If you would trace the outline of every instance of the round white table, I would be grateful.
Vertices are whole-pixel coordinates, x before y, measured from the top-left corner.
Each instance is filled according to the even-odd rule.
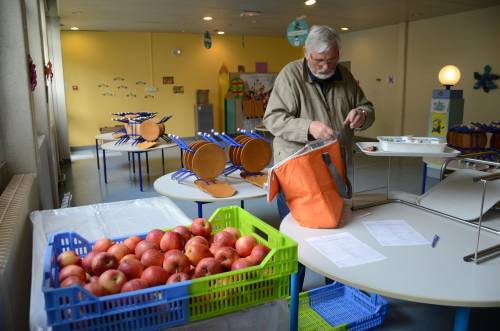
[[[171,143],[166,143],[162,142],[150,148],[146,149],[142,149],[134,145],[130,142],[118,144],[115,142],[109,142],[101,145],[101,148],[103,152],[103,159],[104,175],[105,183],[107,183],[106,153],[106,151],[111,151],[126,152],[132,154],[132,160],[133,172],[135,175],[135,156],[137,153],[138,161],[138,166],[140,186],[140,191],[143,191],[142,177],[141,156],[142,152],[146,154],[146,161],[147,173],[149,176],[149,162],[148,153],[157,150],[161,150],[162,160],[162,164],[163,172],[165,167],[164,156],[164,150],[168,148],[173,148],[177,147],[177,144]]]
[[[174,172],[165,175],[157,179],[154,183],[154,189],[159,193],[168,197],[183,200],[189,200],[197,203],[198,207],[198,216],[202,217],[203,213],[202,206],[207,203],[226,201],[235,201],[240,200],[242,209],[244,206],[244,200],[258,198],[266,196],[267,192],[261,188],[249,183],[240,177],[240,171],[236,171],[227,176],[220,176],[216,178],[226,182],[236,189],[236,194],[230,197],[224,198],[216,198],[200,190],[193,182],[197,179],[193,176],[179,182],[171,177]]]
[[[113,137],[113,133],[111,132],[109,133],[105,133],[97,134],[95,137],[95,145],[97,162],[97,166],[98,170],[100,170],[99,153],[99,142],[103,143],[106,141],[115,141],[118,139]]]
[[[455,330],[466,330],[471,307],[500,307],[500,258],[492,259],[479,264],[464,262],[463,257],[474,251],[477,232],[471,227],[406,204],[395,202],[387,204],[356,211],[352,211],[346,206],[341,227],[336,229],[313,229],[301,227],[289,213],[282,222],[279,230],[298,242],[298,260],[313,271],[340,282],[363,290],[398,299],[430,304],[444,305],[457,307],[455,321]],[[384,260],[352,267],[340,268],[308,243],[306,239],[313,237],[342,233],[346,231],[388,258]],[[361,222],[365,221],[396,220],[406,220],[418,232],[430,241],[436,233],[441,237],[434,249],[431,245],[407,246],[381,246]],[[500,236],[483,231],[481,235],[481,248],[500,243]],[[295,273],[292,278],[292,300],[298,296],[298,278]],[[295,311],[291,318],[298,318]]]

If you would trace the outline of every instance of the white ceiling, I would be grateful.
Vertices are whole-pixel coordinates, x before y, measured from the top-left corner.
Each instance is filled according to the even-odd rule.
[[[339,28],[346,25],[354,31],[404,22],[457,13],[491,6],[500,5],[500,0],[317,0],[316,4],[309,7],[303,4],[305,0],[158,0],[57,0],[57,6],[63,29],[68,29],[72,26],[77,26],[82,30],[113,31],[154,31],[200,33],[204,31],[224,30],[227,34],[270,35],[279,36],[285,34],[287,26],[294,18],[305,15],[309,24],[324,24]],[[240,13],[244,10],[260,11],[261,15],[257,17],[241,17]],[[212,22],[204,22],[201,18],[208,15],[215,18]]]

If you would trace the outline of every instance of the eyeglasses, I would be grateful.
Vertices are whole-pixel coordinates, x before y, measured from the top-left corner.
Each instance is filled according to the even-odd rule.
[[[313,64],[318,65],[326,65],[330,66],[336,63],[338,59],[337,58],[323,59],[314,59],[310,54],[309,59]]]

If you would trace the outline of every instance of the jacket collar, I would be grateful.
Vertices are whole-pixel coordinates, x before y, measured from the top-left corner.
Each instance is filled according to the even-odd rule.
[[[338,64],[337,64],[334,75],[328,79],[322,80],[314,76],[314,75],[310,70],[308,66],[305,57],[303,60],[303,78],[305,82],[312,83],[316,82],[319,83],[328,83],[336,81],[342,81],[342,74]]]

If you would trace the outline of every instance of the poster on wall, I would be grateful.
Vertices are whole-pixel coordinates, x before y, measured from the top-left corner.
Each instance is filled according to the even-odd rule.
[[[248,118],[261,118],[264,114],[277,74],[275,73],[240,73],[240,78],[243,82],[244,87],[243,104],[243,113]]]
[[[287,31],[287,35],[288,41],[292,46],[297,47],[304,45],[306,38],[308,34],[308,26],[306,21],[304,17],[300,17],[292,21],[288,26]]]
[[[431,99],[431,116],[430,121],[431,121],[430,125],[431,127],[430,132],[430,136],[444,139],[446,136],[448,130],[447,125],[447,113],[449,109],[449,99]]]
[[[173,86],[173,93],[176,94],[183,94],[184,92],[184,87],[182,86]]]
[[[166,85],[174,84],[174,77],[172,76],[165,76],[163,77],[162,78],[163,84]]]

